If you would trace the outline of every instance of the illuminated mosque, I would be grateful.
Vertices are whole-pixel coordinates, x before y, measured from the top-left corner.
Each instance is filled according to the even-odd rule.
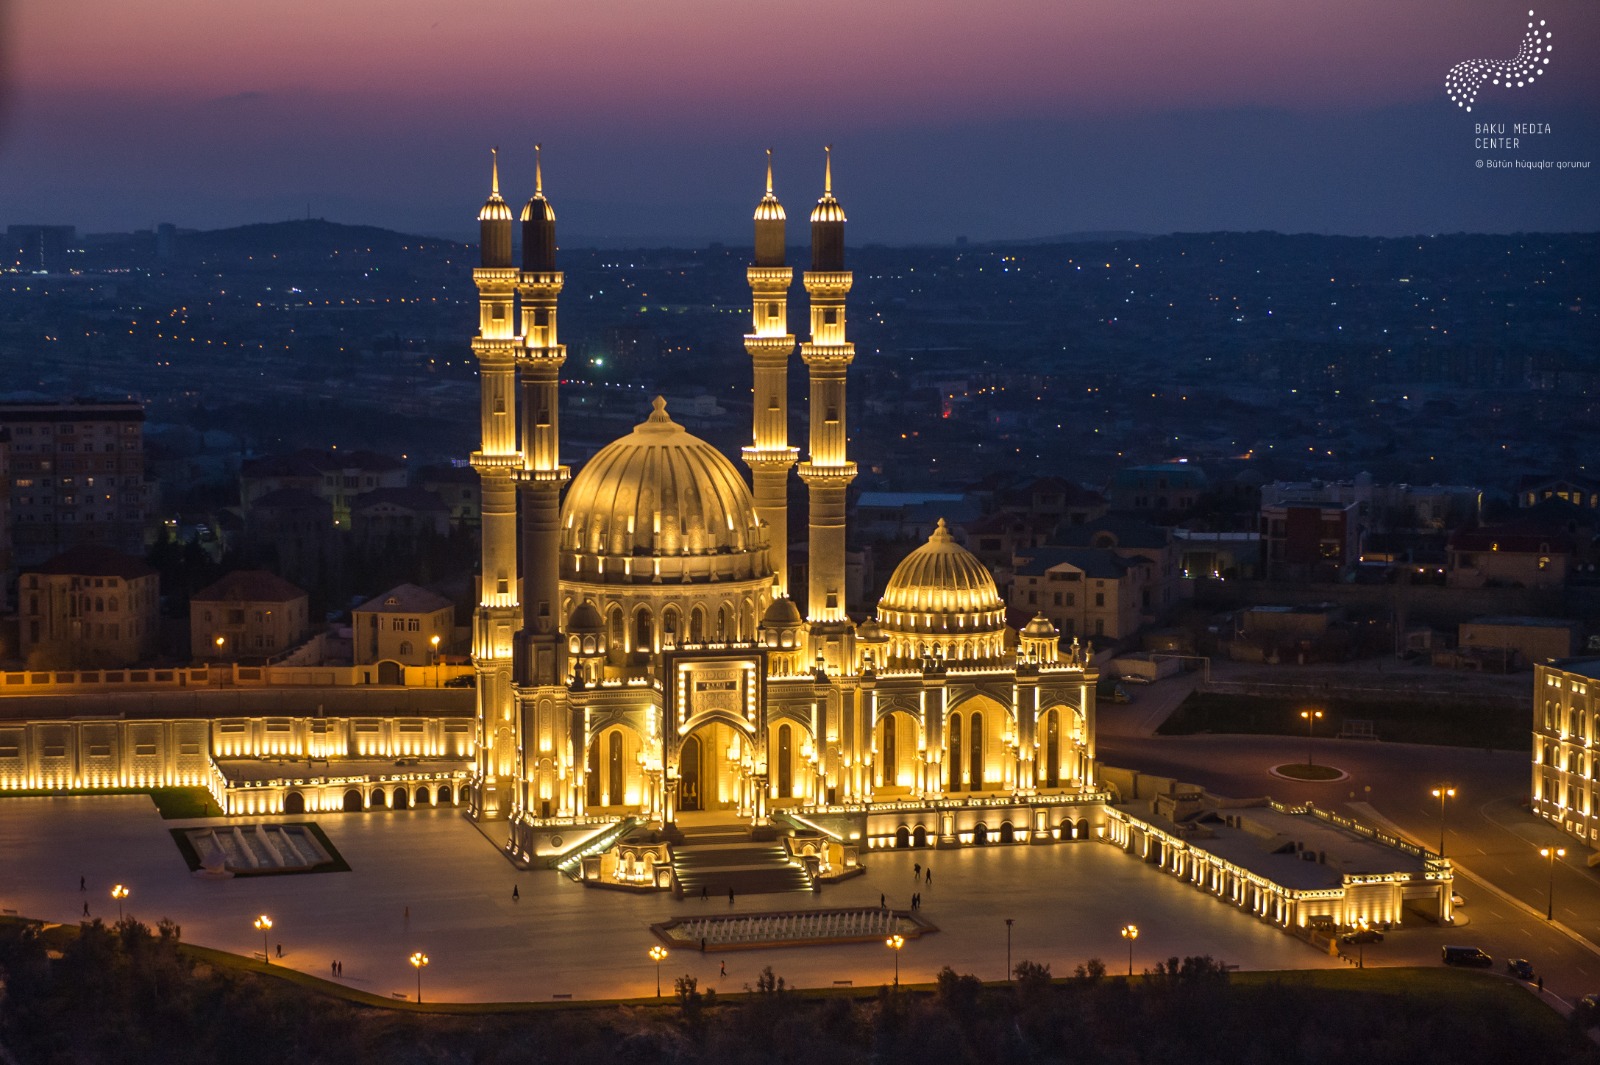
[[[473,642],[478,698],[470,814],[508,822],[507,851],[522,859],[554,853],[620,822],[672,829],[689,813],[750,826],[821,824],[861,847],[1040,841],[1081,836],[1106,797],[1096,785],[1094,734],[1096,668],[1043,617],[1010,629],[993,576],[943,525],[898,565],[872,615],[853,621],[846,600],[846,495],[857,469],[847,454],[846,391],[855,349],[847,338],[846,214],[832,187],[831,153],[810,222],[811,263],[801,276],[809,307],[809,336],[801,343],[790,330],[785,210],[773,191],[769,152],[766,192],[755,209],[751,288],[752,438],[741,457],[750,474],[673,420],[662,398],[630,434],[605,446],[574,475],[561,461],[559,384],[566,353],[557,333],[563,277],[556,263],[556,215],[537,172],[535,193],[520,211],[521,263],[513,258],[513,213],[495,185],[481,212],[480,329],[472,344],[480,365],[482,445],[470,458],[482,481],[482,578]],[[795,467],[809,498],[804,609],[789,597],[787,481]],[[810,380],[805,453],[791,444],[788,375],[797,346]]]

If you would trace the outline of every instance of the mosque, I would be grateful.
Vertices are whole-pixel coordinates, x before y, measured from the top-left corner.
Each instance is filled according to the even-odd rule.
[[[535,193],[520,211],[521,261],[513,259],[513,215],[497,184],[481,210],[480,328],[472,343],[480,365],[482,446],[470,458],[482,481],[482,578],[472,641],[478,694],[469,813],[481,821],[506,821],[506,850],[521,860],[554,854],[624,823],[672,831],[684,818],[735,823],[756,833],[780,820],[819,828],[859,847],[1039,842],[1085,837],[1106,797],[1097,785],[1094,748],[1096,668],[1042,616],[1014,630],[991,573],[943,526],[899,564],[876,606],[846,603],[846,493],[857,471],[847,452],[846,393],[854,351],[847,332],[846,214],[832,187],[831,152],[810,221],[811,262],[803,274],[810,335],[801,343],[790,330],[785,210],[774,192],[769,152],[766,191],[755,209],[751,289],[752,437],[741,458],[749,473],[675,422],[660,397],[641,423],[573,473],[561,462],[559,385],[566,352],[557,332],[563,278],[556,261],[556,218],[536,162]],[[795,470],[808,498],[807,586],[792,598],[787,569],[788,480]],[[810,378],[805,455],[791,442],[788,376],[796,348]]]

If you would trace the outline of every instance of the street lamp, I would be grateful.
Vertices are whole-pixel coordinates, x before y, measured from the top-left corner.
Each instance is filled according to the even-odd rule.
[[[1445,852],[1445,827],[1446,799],[1454,798],[1456,794],[1456,788],[1447,784],[1432,789],[1432,795],[1439,800],[1440,816],[1440,835],[1439,856],[1443,859]]]
[[[266,964],[270,965],[270,953],[268,947],[268,935],[274,924],[269,916],[263,914],[257,917],[254,922],[254,927],[263,934],[263,958]]]
[[[1299,715],[1307,721],[1308,735],[1308,754],[1307,763],[1308,767],[1314,765],[1312,750],[1312,743],[1314,726],[1316,721],[1324,717],[1322,710],[1302,710]]]
[[[1007,931],[1007,948],[1006,952],[1007,962],[1006,970],[1008,983],[1012,978],[1012,929],[1014,922],[1014,918],[1004,918]]]
[[[430,963],[430,959],[426,954],[419,951],[412,954],[409,960],[416,970],[417,978],[417,1003],[422,1003],[422,970]]]
[[[1139,930],[1136,925],[1128,924],[1122,928],[1120,934],[1128,943],[1129,962],[1128,967],[1128,974],[1131,979],[1133,973],[1133,959],[1134,941],[1138,938]]]
[[[894,952],[894,987],[898,990],[899,982],[899,955],[905,944],[905,938],[898,933],[885,939],[886,946]]]
[[[129,896],[129,889],[124,885],[119,883],[112,888],[111,895],[116,900],[119,908],[119,924],[123,921],[123,900]]]
[[[440,673],[439,652],[440,636],[437,633],[430,638],[433,660],[435,679],[435,687],[439,688]]]
[[[1549,859],[1549,875],[1547,891],[1547,920],[1553,920],[1553,873],[1555,861],[1559,858],[1564,858],[1566,851],[1562,848],[1547,848],[1540,848],[1540,856]]]
[[[661,988],[660,969],[661,963],[668,955],[667,949],[660,945],[656,945],[651,947],[648,954],[656,962],[656,996],[659,1000],[661,996]]]

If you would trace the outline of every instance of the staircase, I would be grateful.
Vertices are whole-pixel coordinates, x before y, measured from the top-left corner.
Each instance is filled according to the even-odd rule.
[[[790,864],[782,839],[752,841],[748,828],[742,825],[710,825],[682,828],[682,841],[673,844],[672,859],[677,890],[681,897],[694,898],[704,893],[711,898],[725,898],[731,888],[737,896],[812,890],[812,883],[803,868]]]

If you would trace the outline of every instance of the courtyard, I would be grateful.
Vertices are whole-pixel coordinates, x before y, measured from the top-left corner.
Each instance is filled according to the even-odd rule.
[[[1137,925],[1132,962],[1136,972],[1174,955],[1207,955],[1247,970],[1314,968],[1345,964],[1111,847],[1096,843],[866,853],[867,873],[820,892],[702,898],[588,889],[551,870],[516,870],[492,841],[454,809],[426,809],[368,815],[163,821],[147,797],[134,795],[10,798],[0,803],[0,909],[68,924],[81,920],[86,901],[93,916],[116,921],[115,883],[130,888],[125,911],[150,925],[165,917],[180,923],[185,941],[248,955],[263,948],[255,918],[269,915],[272,962],[330,979],[332,962],[342,962],[341,983],[382,996],[414,997],[417,976],[407,958],[421,950],[431,961],[423,975],[423,998],[435,1001],[539,1001],[650,996],[655,990],[652,924],[685,917],[872,906],[908,909],[913,891],[923,895],[920,916],[940,930],[907,943],[899,958],[902,982],[927,982],[944,966],[997,981],[1006,974],[1007,918],[1012,918],[1011,959],[1048,964],[1058,976],[1097,956],[1112,974],[1127,972],[1129,954],[1121,928]],[[207,880],[192,876],[169,832],[174,827],[314,819],[349,864],[350,872]],[[685,973],[722,992],[743,990],[767,965],[796,987],[875,986],[892,981],[895,959],[881,943],[714,952],[674,950],[660,966],[664,990]],[[933,882],[913,881],[913,863],[932,864]]]

